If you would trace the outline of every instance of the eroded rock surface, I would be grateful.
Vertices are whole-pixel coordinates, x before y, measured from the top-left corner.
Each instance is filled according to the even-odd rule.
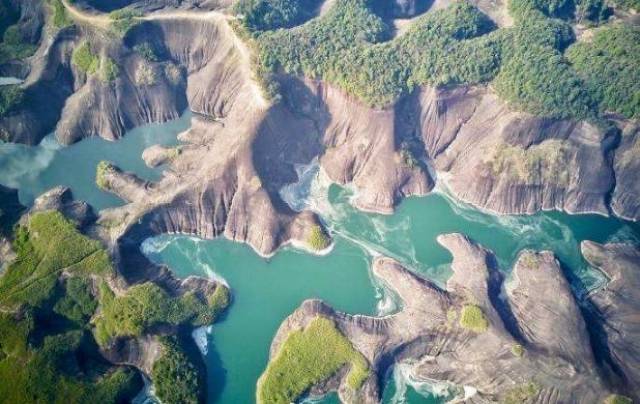
[[[271,348],[271,357],[275,355],[291,330],[303,328],[318,315],[332,319],[338,328],[368,360],[374,372],[360,390],[354,393],[346,385],[344,374],[331,377],[334,383],[322,383],[311,390],[316,393],[338,390],[343,401],[378,402],[380,389],[378,381],[395,363],[411,364],[411,376],[418,381],[440,380],[467,387],[465,398],[475,402],[513,400],[532,402],[603,402],[612,392],[625,393],[636,388],[638,377],[635,370],[627,369],[630,383],[623,387],[604,375],[603,369],[595,357],[587,323],[556,258],[549,252],[523,251],[516,262],[511,281],[505,282],[492,253],[459,234],[441,235],[437,240],[453,254],[452,275],[444,289],[412,273],[393,260],[380,257],[373,262],[373,273],[402,299],[401,311],[385,317],[372,317],[340,313],[318,300],[306,300],[279,328]],[[621,335],[620,343],[624,344],[619,353],[637,353],[635,341],[638,334],[636,327]],[[621,249],[625,255],[614,259],[616,268],[629,267],[627,259],[637,268],[638,250]],[[614,321],[631,313],[624,305],[615,305],[607,317]],[[481,315],[472,322],[467,317],[472,306],[480,310]],[[601,251],[587,242],[587,258]],[[625,358],[627,364],[638,363],[633,354]],[[616,291],[615,279],[609,287]],[[638,325],[632,321],[630,327]]]
[[[608,285],[589,297],[595,312],[595,319],[599,326],[597,330],[598,339],[603,349],[603,359],[620,389],[635,400],[640,400],[640,370],[638,366],[640,362],[640,310],[640,250],[636,247],[626,244],[602,244],[586,241],[581,244],[582,253],[589,263],[603,271],[609,279]]]

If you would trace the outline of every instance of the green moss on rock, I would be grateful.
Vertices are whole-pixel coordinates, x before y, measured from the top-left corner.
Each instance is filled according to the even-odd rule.
[[[308,237],[306,241],[310,248],[316,251],[320,251],[326,249],[330,244],[330,239],[323,230],[321,226],[316,224],[310,229]]]
[[[331,320],[323,317],[317,317],[309,323],[305,329],[292,331],[283,343],[279,351],[269,364],[258,384],[257,400],[260,404],[279,403],[285,404],[293,402],[312,386],[332,376],[344,366],[348,366],[347,384],[351,389],[356,390],[360,388],[370,373],[367,361],[352,345],[348,339],[339,331]]]
[[[460,316],[459,321],[460,326],[468,330],[472,331],[476,333],[480,333],[484,332],[488,329],[489,323],[484,314],[479,306],[470,304],[463,305]]]

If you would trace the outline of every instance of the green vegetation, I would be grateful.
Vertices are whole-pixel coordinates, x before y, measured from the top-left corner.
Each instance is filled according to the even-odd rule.
[[[100,69],[99,76],[102,81],[106,83],[115,81],[114,80],[118,77],[119,73],[119,67],[112,58],[107,57],[103,57],[100,64]]]
[[[175,403],[196,404],[200,402],[203,393],[204,381],[196,366],[190,359],[177,342],[176,338],[170,337],[165,337],[161,339],[162,347],[162,354],[158,360],[154,363],[151,375],[154,384],[156,396],[164,403]]]
[[[313,0],[239,0],[234,7],[234,11],[242,16],[242,22],[250,31],[259,31],[272,30],[278,28],[286,28],[291,27],[300,23],[307,17],[311,16],[310,12],[316,7],[318,2]]]
[[[0,279],[0,306],[13,307],[26,304],[35,307],[42,307],[55,295],[58,276],[63,272],[82,277],[92,274],[108,276],[112,273],[112,268],[107,254],[98,241],[90,239],[78,233],[73,224],[66,219],[58,212],[35,213],[29,218],[27,226],[20,227],[16,232],[14,243],[17,259],[8,268]]]
[[[110,403],[127,402],[141,389],[141,376],[131,368],[114,367],[103,360],[95,341],[104,344],[114,336],[137,335],[151,326],[167,324],[200,326],[211,323],[229,304],[229,291],[223,286],[218,286],[209,293],[194,292],[172,297],[159,287],[149,282],[130,288],[117,297],[108,284],[114,273],[108,254],[99,242],[83,235],[58,211],[36,212],[23,219],[23,224],[14,230],[13,241],[17,257],[0,276],[0,393],[1,401],[21,403],[62,402],[101,402]],[[195,379],[200,380],[197,370],[184,361],[178,346],[166,342],[166,353],[154,368],[154,374],[159,380],[158,390],[166,402],[192,402],[187,398],[200,390],[192,388]]]
[[[130,29],[136,25],[141,21],[138,19],[144,15],[139,11],[126,8],[122,9],[116,10],[108,14],[111,21],[111,30],[120,36],[124,36],[127,32]]]
[[[119,402],[132,398],[141,387],[142,382],[139,376],[133,370],[124,368],[111,368],[84,355],[85,335],[80,331],[70,331],[45,337],[40,347],[27,344],[29,337],[36,329],[31,315],[21,318],[0,311],[0,345],[4,354],[0,359],[0,396],[3,402],[16,403],[70,402]]]
[[[540,389],[538,385],[532,382],[528,382],[530,383],[523,384],[513,388],[507,391],[501,403],[508,404],[520,404],[525,402],[530,399],[534,398],[538,393]]]
[[[600,55],[601,63],[587,64],[582,68],[566,58],[564,51],[575,39],[570,24],[554,17],[597,22],[607,18],[608,10],[603,0],[511,0],[509,8],[516,25],[510,28],[497,29],[487,17],[467,2],[459,1],[444,9],[428,13],[418,18],[404,35],[388,41],[391,28],[374,12],[375,0],[338,0],[326,14],[295,28],[285,29],[300,22],[301,0],[246,0],[239,3],[236,10],[244,16],[239,32],[258,50],[255,65],[257,79],[267,98],[276,100],[280,98],[276,74],[280,72],[322,79],[335,85],[373,107],[386,107],[419,85],[444,86],[492,82],[497,93],[515,108],[541,116],[582,119],[597,121],[602,110],[614,108],[629,116],[637,109],[638,97],[636,97],[638,62],[637,37],[626,32],[624,41],[612,36],[602,44],[614,40],[620,43],[609,55]],[[614,65],[615,74],[608,75],[602,69]],[[622,93],[615,101],[609,98]]]
[[[597,30],[591,41],[578,43],[568,49],[567,56],[572,65],[584,79],[591,94],[599,103],[601,112],[610,111],[619,113],[628,118],[640,119],[640,27],[622,24],[617,24],[612,26]]]
[[[640,0],[612,0],[612,3],[617,7],[624,10],[635,10],[636,12],[640,11]]]
[[[89,75],[93,74],[97,72],[100,65],[100,60],[99,56],[93,53],[90,46],[89,42],[84,42],[75,48],[72,57],[72,64],[76,66],[79,70]]]
[[[270,403],[278,403],[287,404],[293,402],[312,386],[317,383],[327,379],[344,366],[350,366],[346,385],[355,390],[359,389],[367,378],[370,372],[366,359],[353,347],[348,339],[339,331],[331,320],[323,317],[318,317],[309,323],[305,329],[292,331],[287,337],[276,356],[269,364],[258,385],[258,402],[263,404]]]
[[[138,65],[136,70],[134,79],[137,86],[150,86],[155,84],[157,80],[157,76],[155,71],[152,66],[148,62],[143,62]]]
[[[79,326],[87,324],[97,307],[97,303],[92,294],[92,282],[87,279],[76,277],[72,277],[65,280],[64,292],[63,296],[58,300],[54,306],[54,312],[74,322]]]
[[[615,394],[608,396],[604,401],[604,404],[633,404],[633,400],[625,396]]]
[[[467,304],[462,307],[459,322],[460,326],[464,328],[472,331],[476,333],[480,333],[484,332],[488,329],[489,323],[483,313],[481,308],[476,305]]]
[[[524,347],[520,344],[514,344],[513,346],[512,344],[511,350],[512,354],[517,357],[521,357],[524,355],[525,351]]]
[[[96,184],[100,189],[104,190],[108,190],[108,183],[107,176],[115,171],[115,167],[109,162],[103,160],[99,162],[96,168]]]
[[[563,187],[569,186],[570,174],[566,167],[569,160],[569,148],[565,141],[551,139],[537,145],[533,145],[526,149],[519,146],[514,146],[506,144],[501,144],[497,146],[493,153],[488,155],[487,163],[494,174],[506,173],[527,185],[540,185],[544,183],[548,183]]]
[[[4,31],[3,39],[0,45],[0,63],[4,63],[13,60],[20,60],[33,55],[38,47],[26,41],[18,25],[12,25]]]
[[[49,2],[53,9],[53,17],[52,22],[55,27],[60,29],[72,25],[73,21],[71,19],[68,15],[65,7],[61,0],[50,0]]]
[[[71,222],[55,211],[33,213],[23,226],[17,228],[14,235],[14,246],[17,256],[0,278],[0,381],[0,395],[3,401],[21,403],[58,402],[87,402],[93,400],[100,402],[118,402],[132,398],[141,387],[142,381],[139,375],[131,369],[113,367],[102,361],[86,328],[88,319],[97,310],[91,289],[91,278],[111,276],[112,270],[108,256],[98,241],[92,240],[80,234]]]
[[[128,288],[126,295],[116,296],[107,283],[103,282],[100,286],[99,302],[101,311],[94,319],[96,339],[100,345],[106,345],[113,337],[128,336],[139,336],[146,330],[155,325],[169,324],[174,325],[189,324],[195,327],[212,323],[220,312],[223,302],[220,296],[214,291],[211,296],[201,297],[191,292],[178,297],[171,297],[161,288],[152,282],[148,282]]]
[[[23,102],[24,98],[24,90],[18,85],[7,85],[5,86],[0,86],[0,117],[4,117],[11,112]]]
[[[134,46],[134,51],[138,53],[145,61],[150,62],[157,62],[159,59],[151,45],[146,42],[145,43],[139,44]]]
[[[307,239],[307,243],[311,249],[316,250],[314,251],[319,251],[323,250],[329,246],[330,240],[321,227],[321,226],[316,224],[310,229],[309,234]]]

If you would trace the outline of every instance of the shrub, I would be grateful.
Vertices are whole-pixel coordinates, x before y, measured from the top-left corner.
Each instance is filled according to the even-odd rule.
[[[468,330],[470,330],[476,333],[480,333],[485,332],[488,328],[489,324],[480,307],[476,305],[467,304],[462,307],[462,309],[459,321],[460,326]]]
[[[174,86],[180,84],[182,81],[182,73],[180,67],[174,64],[170,63],[169,63],[165,65],[164,72],[165,76]]]
[[[20,60],[33,55],[38,47],[25,40],[18,25],[12,25],[5,29],[2,42],[0,45],[0,63],[4,63],[13,60]]]
[[[532,382],[528,382],[530,383],[523,384],[513,388],[507,391],[502,402],[505,404],[520,404],[527,401],[527,400],[531,399],[537,395],[540,389],[538,385]]]
[[[533,185],[552,184],[562,187],[567,187],[570,182],[570,174],[567,168],[567,164],[569,160],[569,146],[565,141],[551,139],[536,145],[532,145],[527,148],[505,144],[499,144],[492,153],[487,155],[487,163],[490,167],[493,174],[506,174],[526,185]]]
[[[175,338],[171,337],[165,337],[161,339],[162,353],[153,365],[151,376],[157,397],[164,403],[189,403],[196,404],[200,402],[203,392],[204,381],[197,367],[183,351]]]
[[[17,257],[0,279],[0,305],[9,306],[27,305],[39,307],[54,295],[58,277],[63,270],[72,275],[83,276],[94,274],[105,276],[112,273],[112,267],[100,242],[91,239],[79,233],[73,224],[56,211],[34,213],[28,220],[28,226],[17,229],[14,244],[16,248]]]
[[[93,315],[97,307],[97,303],[91,292],[91,283],[89,280],[77,277],[71,277],[66,280],[65,285],[64,294],[55,304],[53,311],[76,323],[77,325],[82,326],[87,323],[89,318]]]
[[[108,57],[104,57],[101,61],[100,70],[100,76],[99,74],[101,80],[106,83],[114,81],[118,77],[119,73],[119,68],[113,59]]]
[[[99,304],[101,309],[98,315],[94,318],[96,339],[100,345],[106,345],[113,337],[126,336],[139,336],[146,330],[155,325],[169,324],[176,326],[184,324],[195,326],[200,326],[212,323],[220,313],[225,300],[214,292],[212,297],[204,301],[193,292],[189,292],[179,297],[171,297],[161,288],[154,283],[148,282],[129,288],[124,295],[116,296],[108,285],[104,281],[100,286]]]
[[[100,59],[97,55],[92,52],[89,42],[85,41],[81,45],[76,47],[72,55],[72,64],[76,66],[79,70],[89,75],[93,74],[97,71],[100,66]]]
[[[0,86],[0,117],[4,117],[17,108],[24,100],[24,90],[17,85],[9,85],[5,86]]]
[[[307,243],[311,249],[318,251],[323,250],[329,246],[330,242],[328,237],[320,226],[316,224],[310,229],[308,238],[307,239]]]
[[[125,8],[123,9],[115,10],[108,15],[111,21],[111,30],[120,36],[124,36],[128,30],[137,25],[141,21],[138,19],[144,15],[139,11]]]
[[[96,184],[100,189],[104,190],[108,190],[109,183],[107,177],[115,171],[115,167],[109,162],[103,160],[99,162],[96,168]]]
[[[258,403],[280,403],[285,404],[293,402],[312,386],[330,377],[344,366],[349,366],[349,372],[347,376],[347,384],[351,389],[356,390],[360,388],[370,373],[366,359],[352,346],[350,342],[336,327],[332,320],[322,317],[317,317],[309,323],[305,329],[292,331],[287,337],[276,356],[271,361],[258,383]]]
[[[512,354],[517,357],[521,357],[524,355],[525,351],[524,347],[522,345],[518,344],[514,344],[513,346],[512,344],[511,350]]]
[[[620,395],[616,394],[612,394],[604,400],[604,404],[633,404],[633,400],[625,396]]]
[[[138,66],[136,70],[134,79],[137,86],[150,86],[155,84],[157,79],[156,74],[152,66],[146,62],[138,63]]]
[[[61,0],[51,0],[50,3],[52,3],[53,11],[53,17],[52,21],[54,26],[60,29],[72,25],[73,21],[68,16],[64,5]]]
[[[142,58],[148,62],[156,62],[159,60],[158,57],[152,47],[149,43],[145,42],[146,43],[139,44],[135,46],[134,47],[134,51],[138,53]]]
[[[576,70],[584,80],[591,94],[599,103],[601,112],[610,111],[617,112],[628,118],[636,119],[640,118],[640,27],[623,24],[620,24],[598,30],[590,42],[579,42],[567,50],[568,59]]]
[[[278,28],[288,28],[300,23],[306,18],[311,16],[311,11],[320,3],[316,0],[239,0],[234,7],[234,11],[238,14],[242,15],[242,22],[249,30],[256,31],[272,30]]]

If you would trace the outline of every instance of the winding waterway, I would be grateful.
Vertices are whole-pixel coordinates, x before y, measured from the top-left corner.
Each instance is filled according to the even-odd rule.
[[[558,212],[545,212],[530,216],[493,216],[456,202],[441,190],[426,197],[406,199],[392,216],[362,213],[354,209],[349,202],[353,195],[351,190],[331,185],[315,164],[299,168],[300,181],[283,189],[281,195],[295,209],[314,209],[331,231],[336,243],[326,256],[314,256],[286,246],[269,259],[260,258],[250,247],[223,239],[205,240],[185,236],[167,235],[149,239],[142,246],[143,251],[152,261],[169,265],[178,276],[198,275],[223,278],[233,290],[233,303],[224,319],[213,326],[208,337],[206,360],[209,370],[209,403],[249,403],[254,401],[256,381],[266,365],[270,343],[279,325],[306,298],[322,298],[336,308],[350,313],[383,314],[396,310],[396,301],[372,277],[369,266],[374,255],[381,254],[395,258],[414,270],[443,285],[450,273],[450,254],[436,243],[437,234],[461,231],[496,253],[502,269],[508,272],[519,251],[525,248],[552,250],[558,256],[579,295],[605,282],[603,276],[586,265],[579,252],[579,243],[586,239],[600,242],[621,241],[640,243],[640,227],[636,224],[595,215],[569,215]],[[95,167],[99,160],[111,160],[124,169],[149,179],[158,178],[161,170],[148,169],[139,157],[145,148],[155,143],[174,144],[178,133],[188,127],[190,116],[186,114],[181,119],[162,125],[150,125],[133,130],[122,140],[111,142],[93,138],[63,149],[51,136],[35,147],[0,143],[0,184],[18,188],[21,202],[31,204],[35,196],[56,185],[70,186],[76,198],[86,200],[98,209],[123,204],[120,200],[97,189],[94,182]],[[413,383],[400,365],[388,379],[383,402],[441,402],[448,399],[446,386]],[[335,395],[318,401],[337,402]]]

